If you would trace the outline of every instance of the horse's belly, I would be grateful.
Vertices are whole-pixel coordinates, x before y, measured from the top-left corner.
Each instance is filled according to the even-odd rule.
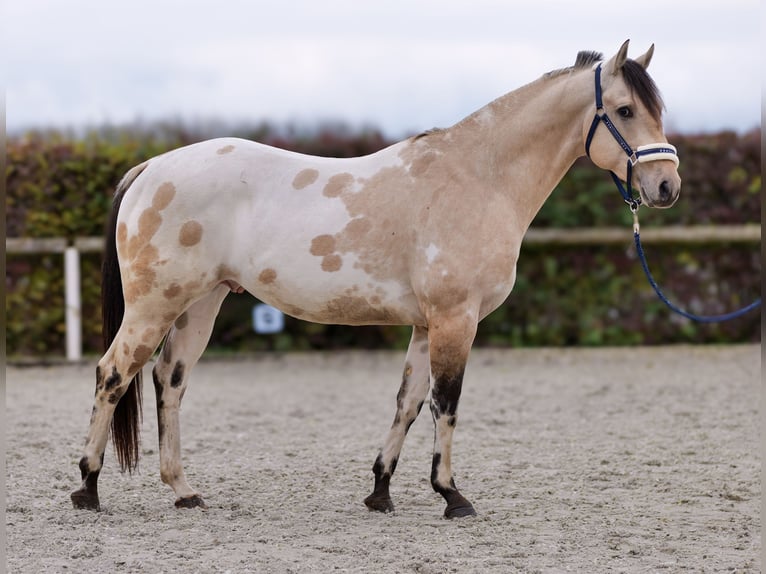
[[[345,280],[324,281],[316,277],[312,281],[309,277],[304,281],[292,280],[289,273],[281,273],[275,268],[273,282],[268,285],[258,284],[245,286],[254,296],[292,316],[307,321],[329,324],[364,325],[426,325],[416,298],[409,288],[397,283],[378,284],[355,277]]]

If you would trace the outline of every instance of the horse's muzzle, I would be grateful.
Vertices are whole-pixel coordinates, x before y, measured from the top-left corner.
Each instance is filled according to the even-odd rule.
[[[676,202],[680,194],[681,184],[681,180],[676,171],[664,177],[649,178],[649,182],[641,181],[640,192],[642,203],[648,207],[659,208],[669,208]]]

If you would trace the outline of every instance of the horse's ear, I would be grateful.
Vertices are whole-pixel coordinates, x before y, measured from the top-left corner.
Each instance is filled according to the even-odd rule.
[[[654,44],[652,44],[645,54],[635,59],[635,61],[645,69],[647,68],[652,58],[654,50]]]
[[[628,39],[623,43],[614,59],[614,64],[612,70],[612,74],[615,75],[620,71],[627,59],[628,48],[630,40]]]

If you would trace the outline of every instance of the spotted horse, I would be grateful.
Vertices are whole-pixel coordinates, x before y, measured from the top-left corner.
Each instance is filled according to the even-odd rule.
[[[641,201],[648,206],[669,207],[681,191],[675,151],[662,132],[662,98],[646,70],[655,47],[634,60],[627,57],[628,41],[608,61],[596,52],[579,52],[573,66],[556,70],[492,102],[448,129],[434,129],[367,156],[343,159],[306,156],[235,138],[209,140],[165,153],[131,169],[118,185],[109,225],[102,286],[105,353],[97,365],[95,401],[80,467],[82,484],[71,496],[75,508],[99,509],[97,483],[110,430],[121,469],[132,471],[138,462],[142,368],[164,341],[152,372],[157,403],[161,479],[173,489],[178,507],[205,507],[204,499],[186,480],[180,456],[179,408],[192,370],[206,346],[222,302],[229,293],[245,291],[299,319],[321,323],[411,325],[413,329],[391,427],[373,465],[374,491],[363,501],[371,511],[393,511],[389,487],[406,434],[429,395],[435,433],[430,484],[446,501],[445,515],[450,518],[476,514],[472,505],[459,491],[453,478],[452,445],[465,367],[479,321],[506,300],[513,286],[522,238],[537,212],[575,160],[587,152],[594,163],[637,188]]]

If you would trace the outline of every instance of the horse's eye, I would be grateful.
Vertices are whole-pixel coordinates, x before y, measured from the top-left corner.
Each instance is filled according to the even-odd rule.
[[[623,106],[617,109],[618,113],[622,118],[629,118],[633,117],[633,113],[630,107],[626,106]]]

